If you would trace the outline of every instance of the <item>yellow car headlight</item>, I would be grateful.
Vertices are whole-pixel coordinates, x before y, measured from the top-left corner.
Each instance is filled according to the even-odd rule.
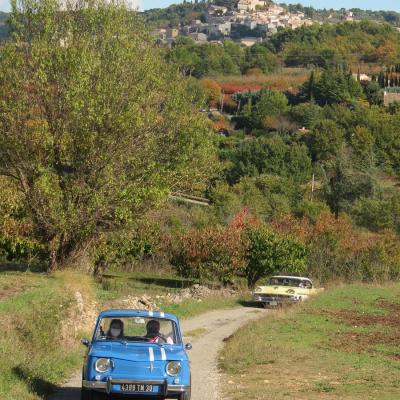
[[[168,375],[173,376],[177,376],[181,370],[181,365],[179,362],[175,361],[170,361],[166,366],[166,371]]]
[[[110,369],[111,365],[111,360],[106,358],[98,358],[95,364],[95,368],[97,372],[103,373],[108,371]]]

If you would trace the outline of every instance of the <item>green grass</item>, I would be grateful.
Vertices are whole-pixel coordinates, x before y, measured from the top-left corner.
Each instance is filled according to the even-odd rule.
[[[226,397],[233,400],[258,399],[397,399],[400,388],[400,333],[398,328],[400,320],[400,283],[384,286],[353,285],[336,288],[325,292],[308,303],[282,311],[274,312],[258,321],[247,326],[238,331],[225,347],[221,355],[220,367],[228,376],[226,381],[234,382],[224,387]]]
[[[33,400],[40,399],[50,391],[80,363],[82,353],[73,329],[63,329],[63,325],[68,319],[71,309],[75,304],[74,294],[76,290],[89,292],[88,282],[85,278],[74,274],[59,274],[52,277],[40,274],[13,272],[2,272],[0,276],[0,289],[6,289],[0,301],[0,329],[2,333],[0,337],[0,399],[15,400]]]
[[[97,296],[102,303],[104,307],[113,307],[118,304],[118,300],[129,295],[134,296],[139,296],[144,295],[151,296],[156,302],[159,309],[165,312],[169,312],[174,314],[181,318],[189,318],[214,309],[232,308],[239,306],[247,299],[247,295],[242,295],[226,297],[216,295],[199,301],[198,299],[186,299],[179,304],[175,304],[160,300],[155,297],[174,293],[176,294],[183,289],[189,287],[194,284],[194,281],[173,275],[161,275],[157,276],[152,274],[136,272],[129,273],[119,272],[110,272],[104,276],[103,282],[97,285]]]

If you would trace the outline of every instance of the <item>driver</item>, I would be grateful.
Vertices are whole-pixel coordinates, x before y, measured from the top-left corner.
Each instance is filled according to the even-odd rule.
[[[170,337],[166,337],[160,333],[160,325],[159,321],[155,320],[149,320],[146,326],[147,333],[145,337],[147,338],[149,342],[154,343],[164,343],[173,344],[173,342],[171,338]]]
[[[112,319],[110,326],[107,332],[107,336],[112,338],[115,339],[119,339],[123,337],[124,335],[123,331],[124,329],[124,325],[122,320],[118,319]]]

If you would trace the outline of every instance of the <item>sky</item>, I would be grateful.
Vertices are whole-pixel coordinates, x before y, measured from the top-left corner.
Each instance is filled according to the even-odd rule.
[[[316,8],[332,8],[336,9],[345,8],[356,8],[378,10],[391,10],[400,11],[400,1],[398,0],[325,0],[278,0],[277,3],[283,2],[292,3],[300,3],[306,6],[313,6]],[[179,1],[167,0],[142,0],[142,4],[144,9],[163,7],[173,3],[177,3]]]
[[[300,3],[306,6],[313,6],[316,8],[332,8],[336,9],[345,8],[356,8],[378,10],[391,10],[400,11],[400,0],[324,0],[285,0],[289,3]],[[170,4],[179,2],[179,0],[134,0],[132,1],[142,9],[147,9],[151,8],[164,7]],[[0,0],[0,10],[5,11],[9,11],[10,7],[9,0]],[[286,1],[284,0],[278,0],[277,3]]]

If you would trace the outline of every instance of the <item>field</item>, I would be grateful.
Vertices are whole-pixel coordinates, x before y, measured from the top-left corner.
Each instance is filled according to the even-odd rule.
[[[296,88],[305,82],[309,77],[310,71],[304,68],[282,68],[273,73],[268,74],[252,75],[230,76],[224,76],[218,77],[217,82],[223,86],[224,84],[239,85],[257,85],[270,88],[270,89],[283,90],[287,90],[291,88]]]
[[[12,268],[6,268],[0,274],[0,329],[3,333],[0,337],[0,399],[15,400],[40,400],[80,366],[84,349],[80,344],[80,338],[89,335],[98,311],[102,309],[124,305],[121,301],[128,296],[141,296],[145,294],[153,298],[171,293],[177,295],[184,288],[192,285],[192,282],[172,275],[159,275],[139,273],[121,273],[113,272],[105,276],[101,284],[95,284],[91,277],[72,271],[67,271],[50,275],[22,271]],[[240,296],[212,296],[206,300],[188,299],[179,304],[174,304],[159,302],[159,308],[174,313],[183,318],[196,315],[211,309],[235,307],[239,305],[241,300]]]
[[[283,311],[275,311],[266,317],[238,331],[227,343],[221,355],[220,366],[225,374],[225,398],[230,400],[259,399],[370,399],[393,400],[399,398],[400,384],[399,377],[400,367],[400,283],[382,286],[350,285],[329,290],[306,304]]]

